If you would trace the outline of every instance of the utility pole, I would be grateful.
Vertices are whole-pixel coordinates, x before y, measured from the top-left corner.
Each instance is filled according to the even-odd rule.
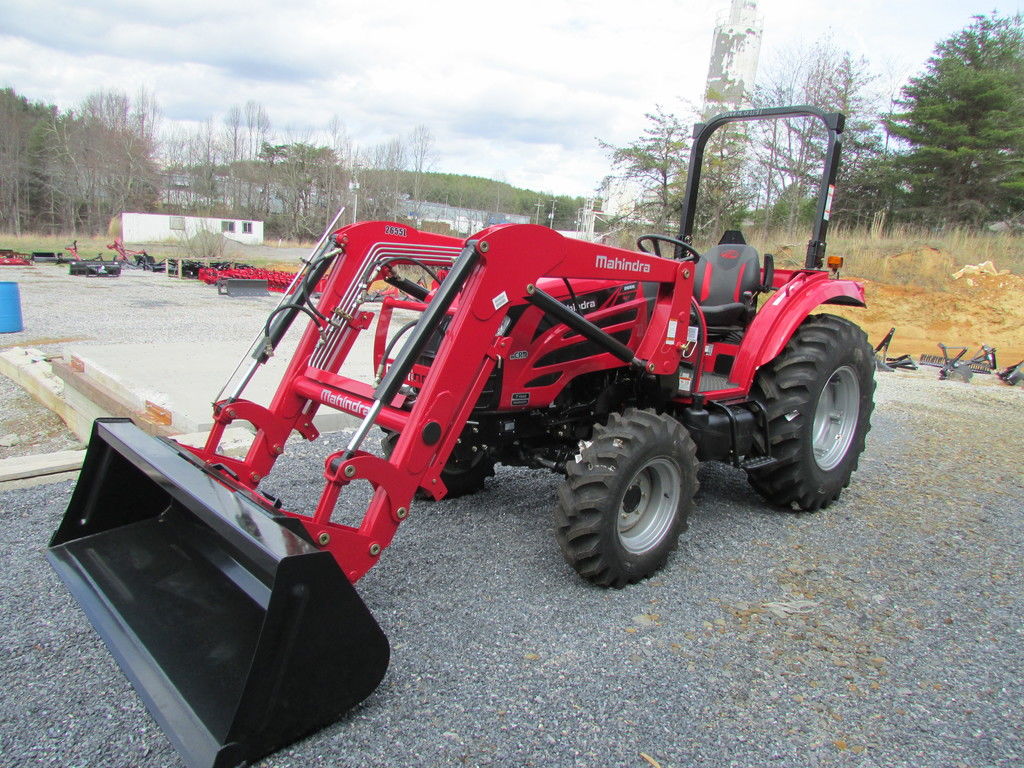
[[[539,224],[539,220],[540,210],[543,204],[542,200],[538,199],[538,201],[535,206],[535,211],[534,224]]]
[[[554,221],[556,205],[556,200],[552,198],[551,205],[551,210],[548,217],[549,219],[549,227],[554,229]]]

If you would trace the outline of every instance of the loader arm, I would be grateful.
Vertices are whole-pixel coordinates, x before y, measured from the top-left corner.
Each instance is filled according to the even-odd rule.
[[[324,469],[325,488],[313,514],[280,510],[300,520],[313,544],[331,552],[351,582],[358,580],[375,564],[408,513],[417,487],[439,498],[446,494],[442,471],[494,366],[508,354],[508,340],[497,333],[510,308],[528,302],[553,311],[554,319],[592,337],[612,357],[624,358],[623,345],[599,329],[587,331],[585,318],[549,298],[558,308],[543,304],[545,294],[535,286],[540,277],[599,277],[612,281],[644,281],[659,285],[652,317],[635,350],[624,351],[648,376],[676,372],[690,312],[692,269],[687,263],[566,238],[546,228],[532,225],[501,225],[487,229],[465,242],[391,225],[373,222],[348,226],[334,234],[341,253],[330,274],[317,311],[328,321],[309,324],[269,408],[245,400],[223,401],[215,405],[215,427],[206,446],[193,452],[210,466],[227,468],[242,484],[254,489],[271,470],[292,430],[311,440],[318,435],[311,421],[321,407],[333,408],[363,419],[350,447],[329,456]],[[424,314],[376,389],[345,374],[342,370],[357,335],[370,327],[373,315],[360,309],[358,297],[395,260],[410,259],[451,267],[451,272],[424,304]],[[421,349],[444,319],[447,323],[443,340],[411,407],[399,390]],[[375,490],[359,526],[343,525],[331,519],[347,486],[355,480],[368,480]],[[233,459],[216,452],[224,428],[237,419],[250,421],[257,434],[244,460]],[[362,450],[359,445],[374,425],[400,434],[389,457],[383,458]],[[398,240],[394,232],[406,232],[406,240]]]
[[[610,368],[621,368],[625,358],[644,375],[676,372],[693,289],[690,264],[567,239],[546,228],[526,225],[493,227],[466,241],[418,232],[393,223],[373,222],[344,227],[318,245],[305,270],[276,309],[214,407],[214,426],[206,446],[197,450],[149,437],[127,419],[97,421],[76,489],[47,556],[181,755],[193,768],[226,768],[252,761],[333,720],[373,691],[387,671],[388,640],[352,585],[374,565],[407,515],[417,487],[443,497],[442,471],[492,370],[508,353],[509,338],[499,333],[511,307],[547,306],[554,318],[597,345]],[[422,316],[375,386],[346,375],[344,367],[357,335],[370,327],[373,314],[361,308],[371,283],[400,263],[448,273],[433,294],[421,295]],[[356,415],[363,419],[347,447],[325,459],[323,492],[313,512],[290,511],[258,489],[294,430],[310,441],[318,436],[312,419],[322,406]],[[649,325],[628,346],[547,295],[536,285],[539,277],[594,277],[657,286]],[[268,407],[242,398],[242,391],[300,313],[311,319]],[[359,524],[345,525],[332,518],[345,489],[355,480],[369,481],[374,491]],[[234,459],[217,452],[224,428],[233,421],[251,422],[256,433],[244,459]],[[417,390],[402,391],[417,357],[443,325],[443,339]],[[400,434],[386,459],[363,450],[360,444],[375,425]],[[326,274],[325,289],[316,307],[311,302],[312,287]],[[309,675],[309,659],[316,659],[317,675]]]

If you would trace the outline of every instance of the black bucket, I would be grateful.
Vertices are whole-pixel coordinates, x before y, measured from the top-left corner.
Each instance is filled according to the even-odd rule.
[[[274,513],[243,492],[230,489],[174,443],[146,435],[128,419],[101,419],[95,423],[84,465],[65,516],[49,547],[48,557],[168,737],[190,767],[237,766],[259,758],[332,721],[369,695],[383,678],[389,659],[388,640],[332,556],[303,538],[298,520]]]

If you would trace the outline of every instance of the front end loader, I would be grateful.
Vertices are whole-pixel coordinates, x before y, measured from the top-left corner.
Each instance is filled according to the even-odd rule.
[[[192,766],[233,766],[256,760],[332,720],[370,694],[383,677],[390,657],[387,639],[352,586],[381,558],[418,497],[437,499],[481,490],[499,463],[553,470],[565,476],[553,505],[556,539],[567,562],[581,577],[601,586],[621,587],[647,577],[665,565],[692,508],[699,460],[726,461],[744,470],[756,490],[777,506],[815,511],[836,500],[856,467],[871,413],[873,353],[860,329],[837,316],[811,313],[822,304],[863,305],[863,288],[822,267],[843,116],[800,107],[729,113],[697,128],[679,237],[644,236],[635,251],[570,239],[539,225],[498,225],[462,239],[420,232],[395,222],[365,222],[327,231],[214,404],[214,425],[205,447],[193,448],[146,436],[128,420],[98,419],[77,488],[48,553],[51,561],[186,762]],[[730,122],[796,117],[821,120],[829,137],[815,229],[803,270],[772,269],[735,231],[703,254],[691,245],[703,147],[712,133]],[[260,489],[293,434],[310,441],[319,437],[313,419],[322,407],[342,411],[360,420],[347,445],[324,460],[324,488],[314,510],[298,510]],[[243,391],[301,314],[306,328],[269,405],[245,399]],[[358,334],[373,329],[375,384],[362,383],[346,367]],[[361,520],[342,519],[339,502],[354,481],[368,481],[373,492]],[[242,459],[219,452],[225,428],[241,421],[255,434]],[[400,293],[371,305],[371,286],[382,279]],[[418,318],[397,331],[391,327],[398,309]]]

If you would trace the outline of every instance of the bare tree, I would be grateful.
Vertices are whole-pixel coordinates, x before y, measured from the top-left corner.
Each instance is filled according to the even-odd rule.
[[[251,160],[256,159],[262,150],[264,144],[269,140],[271,125],[270,119],[262,105],[257,102],[250,100],[244,106],[245,123],[247,138],[245,159]]]
[[[764,69],[753,97],[754,107],[774,107],[807,103],[827,111],[841,111],[847,116],[841,172],[845,177],[855,173],[879,150],[880,134],[877,125],[877,98],[871,88],[875,79],[866,60],[840,49],[828,39],[809,48],[797,46],[787,49]],[[825,140],[818,120],[806,118],[783,121],[759,121],[750,125],[750,132],[755,141],[752,163],[748,166],[754,186],[753,195],[757,206],[768,213],[766,221],[792,228],[810,213],[815,186],[825,151]]]
[[[409,138],[409,150],[413,175],[413,200],[417,207],[421,197],[423,175],[431,170],[436,160],[436,152],[434,148],[434,138],[429,128],[425,125],[419,124],[413,130]],[[418,206],[414,214],[419,217],[420,213]]]
[[[361,215],[363,219],[393,219],[399,215],[400,191],[400,174],[407,169],[407,150],[401,138],[396,137],[377,145],[361,155],[358,162],[362,168],[360,179],[360,197]]]
[[[224,131],[224,151],[227,168],[228,184],[228,201],[232,210],[237,211],[242,207],[241,190],[242,184],[239,174],[240,166],[242,159],[242,109],[236,105],[232,105],[225,114],[223,119]]]
[[[31,168],[29,148],[30,136],[37,119],[27,100],[16,95],[11,88],[0,90],[0,227],[19,235],[30,211],[29,191]]]

